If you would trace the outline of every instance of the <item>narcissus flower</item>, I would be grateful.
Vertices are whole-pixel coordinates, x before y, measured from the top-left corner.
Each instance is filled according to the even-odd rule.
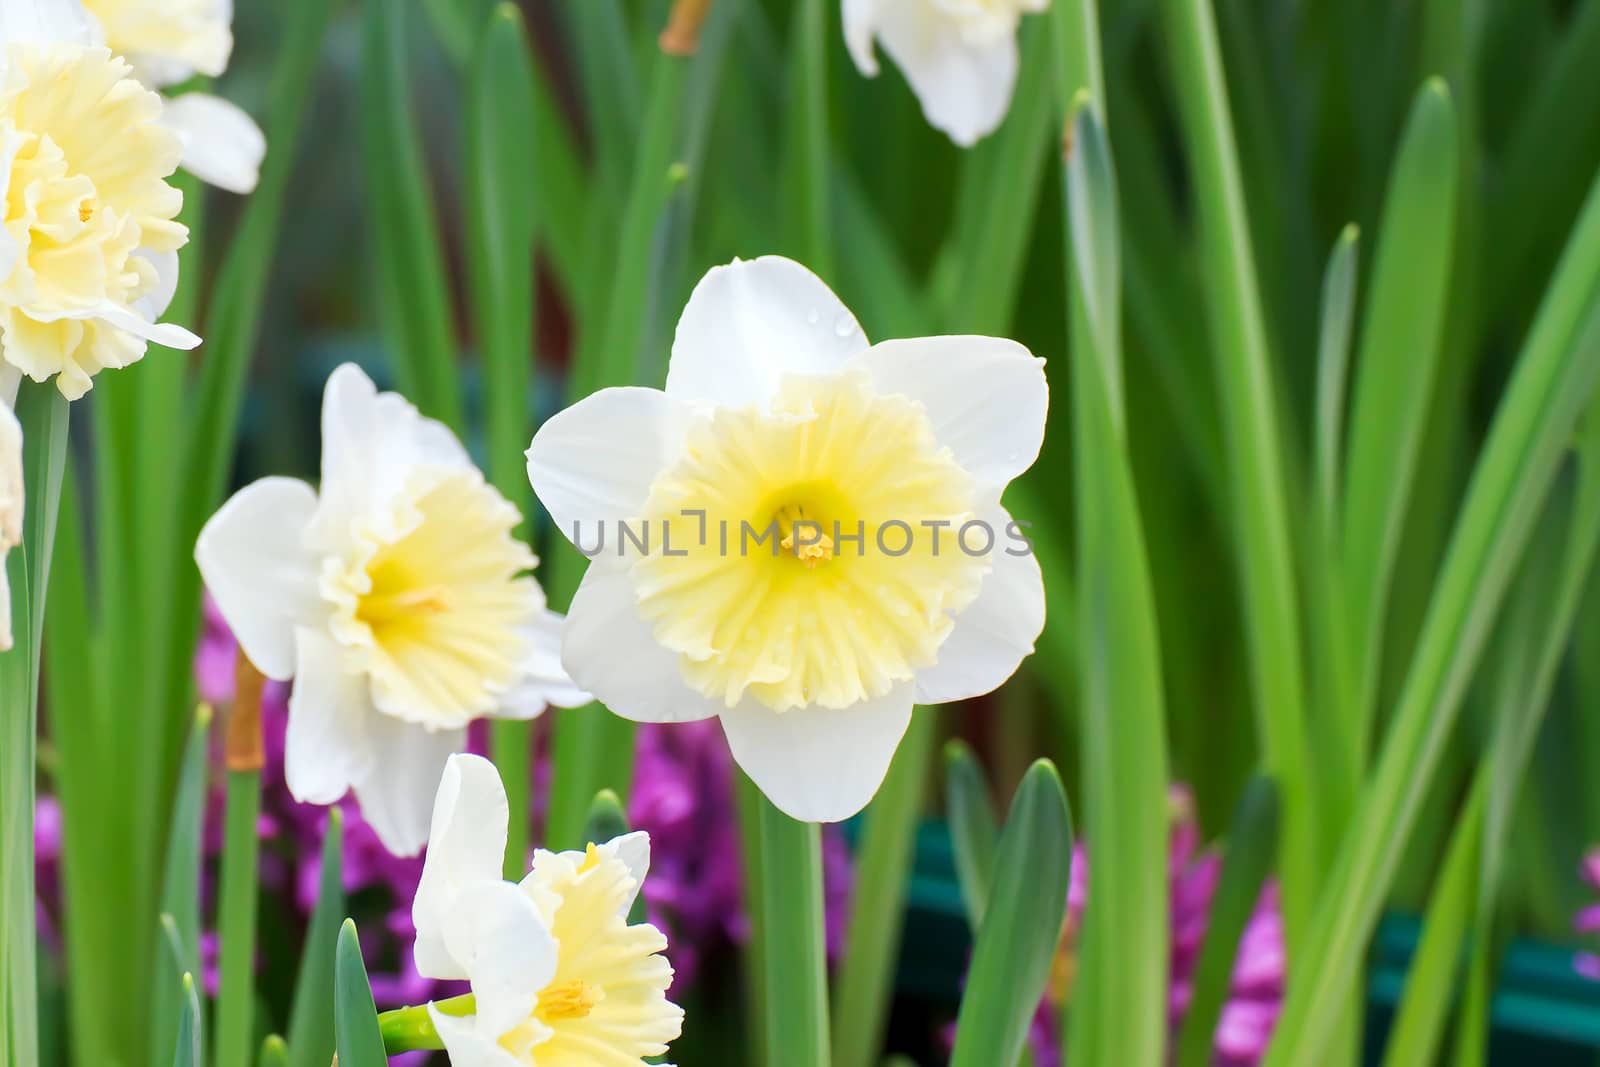
[[[628,915],[649,868],[649,835],[635,832],[577,853],[536,852],[531,871],[519,885],[501,879],[507,838],[508,799],[496,768],[481,756],[459,755],[451,757],[439,786],[423,873],[413,908],[416,969],[426,977],[469,980],[475,997],[474,1014],[458,1017],[430,1004],[429,1013],[454,1067],[562,1067],[579,1064],[629,1065],[662,1055],[681,1031],[683,1011],[665,998],[672,976],[664,935],[647,923],[628,924]]]
[[[331,375],[324,395],[321,492],[296,479],[265,478],[241,490],[212,517],[200,534],[195,555],[209,590],[250,660],[270,679],[294,679],[285,757],[286,784],[301,802],[329,804],[352,788],[382,842],[398,855],[415,854],[427,840],[429,796],[449,755],[462,749],[467,723],[484,716],[532,718],[551,703],[573,706],[589,699],[573,687],[558,664],[560,618],[546,610],[543,592],[530,573],[537,560],[513,535],[520,513],[487,483],[454,436],[394,393],[379,393],[360,369],[346,364]]]
[[[176,348],[193,348],[200,340],[182,327],[155,323],[177,286],[177,250],[187,241],[187,229],[176,221],[183,197],[167,180],[180,159],[180,138],[162,124],[162,99],[134,79],[129,64],[96,44],[97,31],[75,0],[10,0],[0,5],[0,179],[4,192],[0,242],[0,343],[5,362],[39,382],[56,374],[58,389],[71,400],[83,395],[100,368],[126,366],[142,357],[149,341]]]
[[[939,337],[868,344],[855,319],[818,278],[792,260],[770,257],[714,269],[697,286],[678,325],[665,391],[619,387],[594,394],[546,422],[528,449],[529,478],[558,527],[593,559],[570,608],[562,660],[574,679],[618,714],[638,721],[679,722],[719,715],[735,758],[777,806],[799,820],[838,821],[862,808],[879,786],[916,703],[940,703],[985,694],[1003,683],[1031,650],[1045,618],[1042,581],[1025,536],[999,501],[1005,485],[1032,464],[1041,444],[1048,398],[1042,363],[1013,341],[982,337]]]
[[[199,74],[216,78],[226,70],[232,51],[233,0],[80,0],[98,25],[107,47],[133,64],[138,78],[151,88],[162,89]],[[249,193],[257,183],[267,144],[258,126],[244,111],[225,99],[202,92],[186,92],[168,100],[163,122],[179,134],[183,146],[182,166],[203,181],[232,192]]]
[[[846,42],[859,71],[870,78],[879,72],[873,44],[875,38],[903,71],[931,125],[947,134],[958,145],[968,147],[997,128],[1009,109],[1018,72],[1017,31],[1022,14],[1045,11],[1050,0],[843,0],[843,23]]]

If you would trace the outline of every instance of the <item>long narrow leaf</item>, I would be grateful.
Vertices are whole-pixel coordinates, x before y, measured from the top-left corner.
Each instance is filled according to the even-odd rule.
[[[533,254],[535,195],[529,195],[528,176],[538,172],[534,131],[532,60],[520,12],[512,4],[501,4],[486,23],[469,76],[466,133],[467,242],[469,290],[484,374],[484,399],[489,479],[526,517],[531,513],[532,497],[521,456],[527,442],[532,400],[534,299]],[[532,728],[528,722],[505,720],[492,724],[492,754],[506,784],[510,815],[506,868],[507,877],[520,877],[531,843]]]
[[[338,807],[329,808],[321,856],[317,898],[305,938],[289,1019],[289,1046],[293,1067],[325,1067],[335,1052],[334,1017],[333,1011],[336,956],[341,918],[346,912],[342,878],[343,815]]]
[[[1293,960],[1286,1002],[1266,1063],[1268,1067],[1319,1063],[1344,998],[1337,991],[1351,982],[1459,708],[1460,701],[1567,443],[1600,375],[1600,188],[1598,184],[1569,242],[1568,250],[1517,364],[1473,476],[1374,776],[1345,839],[1304,948]]]
[[[1076,1005],[1067,1044],[1072,1061],[1156,1067],[1164,1061],[1165,1026],[1161,1017],[1138,1006],[1161,1002],[1166,990],[1167,824],[1164,809],[1149,798],[1164,796],[1167,785],[1164,696],[1154,596],[1121,403],[1120,264],[1104,252],[1117,246],[1118,207],[1111,151],[1092,102],[1079,95],[1065,180],[1070,276],[1075,471],[1077,494],[1080,645],[1083,649],[1080,706],[1083,726],[1086,834],[1096,853],[1089,874],[1089,898],[1096,903],[1086,914],[1083,988],[1092,989],[1084,1005]]]
[[[1355,302],[1359,231],[1352,223],[1343,229],[1329,257],[1324,275],[1317,361],[1315,472],[1317,487],[1316,497],[1325,533],[1331,542],[1338,518],[1338,501],[1341,483],[1343,430],[1351,336]]]
[[[201,1018],[198,997],[193,976],[185,973],[182,977],[182,1014],[179,1022],[175,1052],[173,1059],[174,1067],[203,1067],[204,1062],[201,1049]]]
[[[50,563],[66,457],[68,404],[53,384],[24,383],[16,399],[16,413],[23,432],[23,471],[25,498],[21,547],[12,550],[4,561],[9,585],[13,648],[0,654],[0,1066],[33,1067],[38,1057],[37,963],[35,917],[33,824],[40,651]]]
[[[1014,1063],[1023,1050],[1030,1023],[1045,987],[1058,942],[1048,932],[1059,930],[1065,920],[1071,865],[1071,821],[1059,776],[1049,761],[1039,761],[1031,767],[1017,791],[997,849],[992,901],[979,930],[957,1024],[951,1067],[986,1067]]]
[[[1236,562],[1244,607],[1257,726],[1267,770],[1279,784],[1284,814],[1282,852],[1284,907],[1292,953],[1318,886],[1320,821],[1307,750],[1303,649],[1276,390],[1225,79],[1210,0],[1165,0],[1163,7],[1183,134],[1199,217],[1204,269],[1211,296],[1211,346],[1222,410],[1234,510]]]
[[[931,708],[916,708],[883,784],[865,812],[865,824],[857,854],[848,940],[835,985],[832,1046],[835,1067],[873,1067],[881,1051],[894,991],[893,984],[915,848],[916,830],[923,807],[932,748],[937,729],[937,711]]]
[[[974,930],[979,926],[988,904],[994,861],[1000,830],[989,793],[988,780],[972,751],[963,742],[951,741],[945,751],[946,793],[946,817],[950,828],[956,871],[969,922]]]
[[[1276,792],[1272,780],[1258,776],[1249,783],[1230,823],[1222,872],[1213,897],[1205,936],[1193,976],[1192,997],[1180,1032],[1176,1064],[1180,1067],[1209,1067],[1214,1058],[1214,1036],[1229,994],[1237,948],[1271,870],[1276,847],[1278,813]]]
[[[369,228],[384,337],[395,362],[402,391],[425,412],[461,432],[464,424],[447,282],[425,162],[411,112],[405,26],[405,16],[411,5],[383,0],[366,0],[361,71],[361,107]]]
[[[1436,1062],[1445,1022],[1454,996],[1463,958],[1462,948],[1474,913],[1484,832],[1484,808],[1488,775],[1477,776],[1469,799],[1458,815],[1455,831],[1425,912],[1422,936],[1408,970],[1400,1007],[1390,1031],[1383,1061],[1384,1067],[1401,1067]]]
[[[334,991],[334,1009],[337,1057],[340,1067],[385,1067],[388,1060],[354,921],[347,918],[340,929],[337,943]]]
[[[171,921],[180,955],[170,960],[158,952],[154,993],[151,1054],[149,1062],[158,1064],[176,1039],[175,1027],[180,1014],[179,993],[181,975],[197,973],[200,967],[200,910],[203,810],[207,781],[208,740],[213,710],[207,705],[201,705],[194,717],[190,740],[184,757],[167,848],[161,902],[163,917]]]
[[[1352,647],[1357,658],[1355,720],[1358,752],[1365,751],[1383,636],[1389,582],[1396,559],[1440,353],[1453,253],[1456,187],[1459,168],[1455,112],[1445,83],[1434,79],[1419,92],[1400,147],[1379,232],[1372,279],[1357,362],[1348,459],[1340,508],[1343,520],[1340,547],[1348,623],[1355,629]]]

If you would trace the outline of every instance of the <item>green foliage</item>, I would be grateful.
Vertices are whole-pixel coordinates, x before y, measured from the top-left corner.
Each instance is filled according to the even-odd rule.
[[[342,879],[343,818],[339,808],[330,809],[321,858],[317,900],[301,952],[301,958],[289,1020],[289,1059],[293,1067],[321,1067],[332,1058],[335,1048],[334,1017],[334,984],[341,919],[347,912]]]
[[[347,919],[341,927],[337,944],[334,989],[334,1013],[337,1056],[341,1067],[383,1067],[388,1060],[354,922]]]
[[[996,850],[991,902],[978,931],[967,985],[958,1019],[952,1067],[1014,1063],[1022,1052],[1030,1023],[1044,989],[1057,944],[1046,932],[1060,929],[1066,917],[1072,853],[1072,830],[1065,794],[1053,765],[1043,759],[1031,766],[1014,798]]]

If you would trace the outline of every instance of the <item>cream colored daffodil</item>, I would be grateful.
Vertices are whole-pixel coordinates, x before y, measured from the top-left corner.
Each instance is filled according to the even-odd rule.
[[[791,260],[769,257],[714,269],[699,283],[678,323],[665,390],[606,388],[553,417],[528,449],[529,479],[561,531],[593,559],[569,610],[562,659],[572,677],[620,716],[664,723],[719,716],[735,759],[778,807],[800,820],[836,821],[857,812],[876,793],[916,703],[935,704],[984,694],[1002,684],[1031,650],[1044,618],[1043,582],[1024,535],[999,501],[1006,484],[1031,465],[1041,446],[1048,396],[1042,363],[1016,342],[986,337],[938,337],[868,344],[853,316],[815,275]]]
[[[518,884],[501,879],[507,841],[508,800],[497,769],[479,756],[455,755],[447,763],[436,798],[424,868],[413,905],[416,967],[424,977],[471,981],[475,1013],[462,1017],[429,1005],[429,1015],[455,1067],[635,1067],[663,1054],[681,1031],[683,1012],[665,997],[674,972],[664,955],[667,939],[649,923],[629,924],[627,918],[649,867],[649,836],[639,831],[577,852],[536,851],[531,872]]]
[[[482,716],[532,718],[550,703],[573,706],[588,700],[569,681],[559,665],[559,617],[546,610],[543,592],[530,573],[537,560],[513,534],[521,515],[484,478],[447,427],[423,417],[398,394],[382,393],[352,364],[329,376],[322,412],[323,452],[320,491],[294,478],[268,477],[240,490],[205,524],[195,554],[206,584],[249,659],[270,679],[293,679],[284,768],[291,793],[302,802],[331,804],[352,788],[383,843],[398,855],[416,854],[427,839],[429,796],[449,755],[463,747],[466,724]]]
[[[130,66],[97,44],[97,31],[75,0],[0,0],[0,184],[5,191],[0,229],[0,350],[6,363],[39,382],[57,375],[57,387],[71,400],[84,394],[101,368],[126,366],[142,357],[150,340],[174,348],[193,348],[200,340],[182,327],[155,322],[170,301],[177,282],[177,250],[187,241],[187,229],[175,220],[183,197],[167,180],[179,163],[178,136],[162,125],[162,100],[133,78]]]
[[[1022,15],[1046,10],[1050,0],[843,0],[843,27],[848,48],[861,74],[871,77],[879,72],[873,45],[875,38],[901,69],[918,98],[928,122],[965,148],[997,129],[1008,110],[1018,73],[1017,31]]]
[[[96,22],[109,49],[132,62],[138,77],[153,89],[165,89],[198,74],[216,78],[226,70],[232,51],[233,0],[80,0]],[[182,143],[182,167],[209,184],[237,193],[248,193],[255,188],[266,149],[265,137],[252,118],[229,100],[193,90],[168,99],[163,121],[177,133]]]

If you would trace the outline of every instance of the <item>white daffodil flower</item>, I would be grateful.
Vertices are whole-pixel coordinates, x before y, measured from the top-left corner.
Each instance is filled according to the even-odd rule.
[[[497,769],[481,756],[452,755],[438,787],[424,869],[413,904],[416,967],[427,978],[470,980],[476,1013],[460,1017],[429,1004],[430,1016],[454,1067],[561,1067],[578,1064],[630,1065],[664,1054],[681,1031],[683,1011],[665,998],[674,971],[663,955],[667,940],[653,925],[626,922],[649,866],[649,835],[638,831],[576,853],[536,852],[531,873],[518,885],[500,877],[507,843],[508,800]]]
[[[928,122],[960,146],[967,147],[997,129],[1009,108],[1018,72],[1017,29],[1023,14],[1046,11],[1050,0],[843,0],[842,15],[846,43],[860,73],[872,78],[879,72],[873,44],[875,38],[901,69],[920,102]]]
[[[24,514],[25,492],[23,469],[23,437],[21,425],[13,410],[19,377],[13,368],[0,367],[0,652],[9,651],[13,645],[10,587],[6,563],[10,550],[21,544]]]
[[[131,66],[99,45],[97,30],[75,0],[0,0],[0,185],[4,190],[4,220],[0,224],[0,350],[6,363],[39,382],[57,375],[57,388],[71,400],[84,394],[101,368],[126,366],[142,357],[149,341],[175,348],[194,348],[200,340],[184,328],[155,322],[171,300],[177,281],[177,251],[187,240],[187,229],[175,220],[182,203],[181,193],[167,182],[179,162],[178,136],[162,125],[162,100],[133,78]]]
[[[383,843],[397,855],[415,854],[427,840],[428,798],[449,755],[463,747],[466,724],[483,716],[532,718],[550,703],[573,706],[587,701],[559,667],[559,617],[546,610],[543,592],[529,572],[537,560],[513,534],[521,515],[483,477],[452,433],[394,393],[380,393],[358,368],[345,364],[327,382],[322,414],[323,451],[320,493],[297,479],[267,477],[238,492],[205,524],[196,546],[196,559],[212,595],[250,660],[270,679],[293,680],[284,763],[289,791],[302,802],[331,804],[352,788]]]
[[[982,337],[939,337],[868,344],[854,317],[814,274],[788,259],[768,257],[714,269],[699,283],[678,323],[665,390],[606,388],[546,422],[528,449],[529,479],[560,529],[593,559],[567,616],[562,660],[573,678],[619,715],[643,722],[687,721],[719,715],[735,758],[778,808],[803,821],[835,821],[853,815],[875,794],[917,702],[931,704],[978,696],[1001,685],[1031,650],[1044,621],[1043,582],[1024,535],[999,501],[1005,485],[1031,465],[1041,445],[1049,397],[1042,362],[1013,341]]]
[[[137,76],[152,89],[164,89],[199,74],[216,78],[225,72],[232,53],[233,0],[80,0],[99,27],[107,47],[133,64]],[[266,149],[264,134],[250,116],[228,100],[203,92],[186,92],[168,100],[163,122],[177,133],[182,143],[182,166],[204,182],[235,193],[249,193],[255,188]]]

